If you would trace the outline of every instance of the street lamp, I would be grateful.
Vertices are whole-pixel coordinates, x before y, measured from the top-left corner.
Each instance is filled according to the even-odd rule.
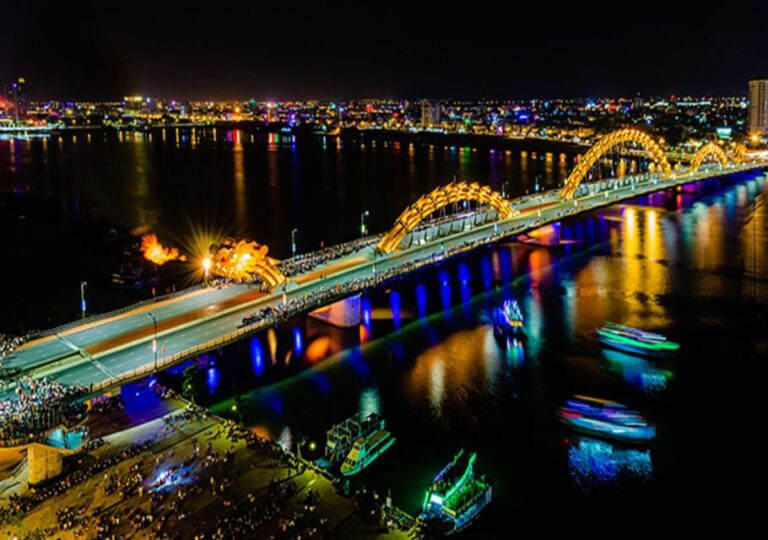
[[[204,280],[207,284],[210,274],[210,271],[212,263],[210,256],[207,256],[203,259],[202,264],[204,272]]]
[[[293,228],[291,232],[291,249],[292,257],[296,257],[297,251],[296,234],[298,233],[298,229],[297,228]]]
[[[152,342],[152,346],[154,357],[154,371],[157,372],[157,321],[155,317],[151,312],[147,312],[147,315],[152,319],[154,328],[154,333]]]
[[[367,227],[367,218],[369,217],[370,213],[367,209],[365,211],[361,213],[360,224],[361,237],[365,237],[363,236],[367,235],[368,230]]]
[[[81,308],[81,318],[84,319],[86,314],[85,288],[88,284],[87,281],[81,280],[80,283]]]

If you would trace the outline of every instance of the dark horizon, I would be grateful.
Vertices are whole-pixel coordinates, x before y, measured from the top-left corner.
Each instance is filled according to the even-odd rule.
[[[627,14],[600,8],[557,7],[551,13],[537,7],[500,7],[484,1],[462,10],[437,4],[415,6],[391,1],[381,8],[346,2],[320,2],[260,7],[230,1],[219,12],[203,12],[189,4],[158,5],[140,0],[107,9],[89,0],[53,6],[13,4],[4,8],[4,28],[0,43],[6,54],[0,58],[0,82],[25,76],[30,98],[93,101],[120,99],[127,94],[191,100],[298,99],[430,98],[507,99],[613,97],[687,95],[744,96],[748,79],[768,76],[768,25],[764,24],[768,11],[765,4],[737,12],[667,5],[662,10],[646,4]]]

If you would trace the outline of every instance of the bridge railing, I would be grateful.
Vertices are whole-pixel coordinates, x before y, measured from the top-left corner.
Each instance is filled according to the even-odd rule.
[[[93,392],[102,390],[124,382],[134,380],[171,366],[183,360],[227,344],[237,339],[255,331],[256,330],[249,327],[245,327],[236,330],[222,336],[165,357],[158,360],[156,367],[154,363],[126,372],[124,372],[117,376],[92,385],[91,389]]]

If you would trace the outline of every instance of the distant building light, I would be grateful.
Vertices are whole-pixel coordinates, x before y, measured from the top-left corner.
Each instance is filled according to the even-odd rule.
[[[720,128],[716,128],[716,131],[718,138],[723,139],[728,139],[728,140],[732,138],[732,131],[733,131],[731,127],[718,127]]]

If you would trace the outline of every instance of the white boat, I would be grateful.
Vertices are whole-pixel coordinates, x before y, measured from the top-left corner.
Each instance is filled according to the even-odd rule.
[[[346,476],[351,476],[357,474],[367,467],[389,448],[394,444],[395,440],[394,436],[386,430],[379,430],[366,437],[361,437],[357,439],[341,466],[341,473]]]

